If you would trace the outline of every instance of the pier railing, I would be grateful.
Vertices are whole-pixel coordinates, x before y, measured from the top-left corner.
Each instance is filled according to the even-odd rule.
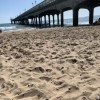
[[[23,16],[27,14],[29,14],[36,10],[46,6],[47,5],[48,5],[56,1],[59,1],[57,0],[46,0],[42,2],[31,8],[25,12],[15,18],[16,19]]]

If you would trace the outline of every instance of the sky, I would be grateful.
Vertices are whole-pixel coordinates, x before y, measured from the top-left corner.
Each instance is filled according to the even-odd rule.
[[[39,3],[43,1],[44,0],[0,0],[0,23],[9,23],[10,22],[10,18],[14,18],[25,11],[26,10],[27,10]],[[88,10],[84,9],[86,10],[79,10],[79,17],[82,17],[90,15],[89,14]],[[72,11],[66,11],[68,12],[64,12],[64,18],[72,18]],[[94,15],[100,15],[100,7],[96,7],[98,8],[95,8],[94,13]]]
[[[26,10],[27,10],[31,8],[33,6],[34,6],[39,3],[43,1],[44,0],[0,0],[0,23],[5,23],[10,22],[10,18],[14,18],[19,15],[19,14],[24,12],[26,8]],[[35,1],[37,1],[36,3],[35,5]]]

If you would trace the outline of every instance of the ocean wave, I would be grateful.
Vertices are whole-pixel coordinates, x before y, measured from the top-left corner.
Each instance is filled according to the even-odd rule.
[[[0,29],[4,30],[2,31],[8,30],[12,30],[16,29],[16,26],[11,26],[9,27],[0,27]]]

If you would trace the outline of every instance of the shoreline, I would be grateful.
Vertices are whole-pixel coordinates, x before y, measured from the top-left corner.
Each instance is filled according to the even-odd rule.
[[[37,28],[32,28],[28,27],[26,28],[17,29],[13,30],[8,30],[2,32],[6,33],[5,32],[7,33],[14,32],[21,32],[29,30],[30,31],[35,29]]]
[[[55,25],[56,26],[46,27],[39,27],[41,28],[37,27],[28,27],[28,26],[24,28],[15,29],[9,30],[2,30],[3,34],[5,32],[17,32],[18,30],[18,32],[22,31],[26,31],[29,30],[30,31],[35,29],[39,30],[37,29],[45,29],[58,28],[68,28],[72,27],[75,28],[73,27],[75,26],[70,26],[64,25],[63,27]],[[100,25],[91,25],[87,24],[83,25],[85,24],[80,24],[80,25],[74,27],[87,27],[90,26],[88,27],[93,27],[100,26]]]
[[[19,31],[10,32],[6,32],[0,33],[0,71],[1,69],[0,78],[0,100],[5,100],[3,99],[12,100],[66,100],[84,100],[82,99],[91,100],[98,100],[99,97],[100,99],[100,26],[80,26],[78,27],[60,27],[37,29],[27,29]]]

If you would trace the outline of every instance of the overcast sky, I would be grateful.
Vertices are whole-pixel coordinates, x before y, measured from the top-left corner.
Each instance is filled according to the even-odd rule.
[[[25,11],[26,10],[27,10],[33,6],[34,6],[39,3],[43,1],[44,0],[0,0],[0,23],[9,23],[10,22],[10,18],[14,18]],[[89,16],[88,15],[88,10],[79,10],[79,17]],[[64,13],[64,18],[72,18],[72,11],[68,11]],[[95,8],[94,14],[96,15],[100,15],[100,7],[96,7],[98,8]]]

